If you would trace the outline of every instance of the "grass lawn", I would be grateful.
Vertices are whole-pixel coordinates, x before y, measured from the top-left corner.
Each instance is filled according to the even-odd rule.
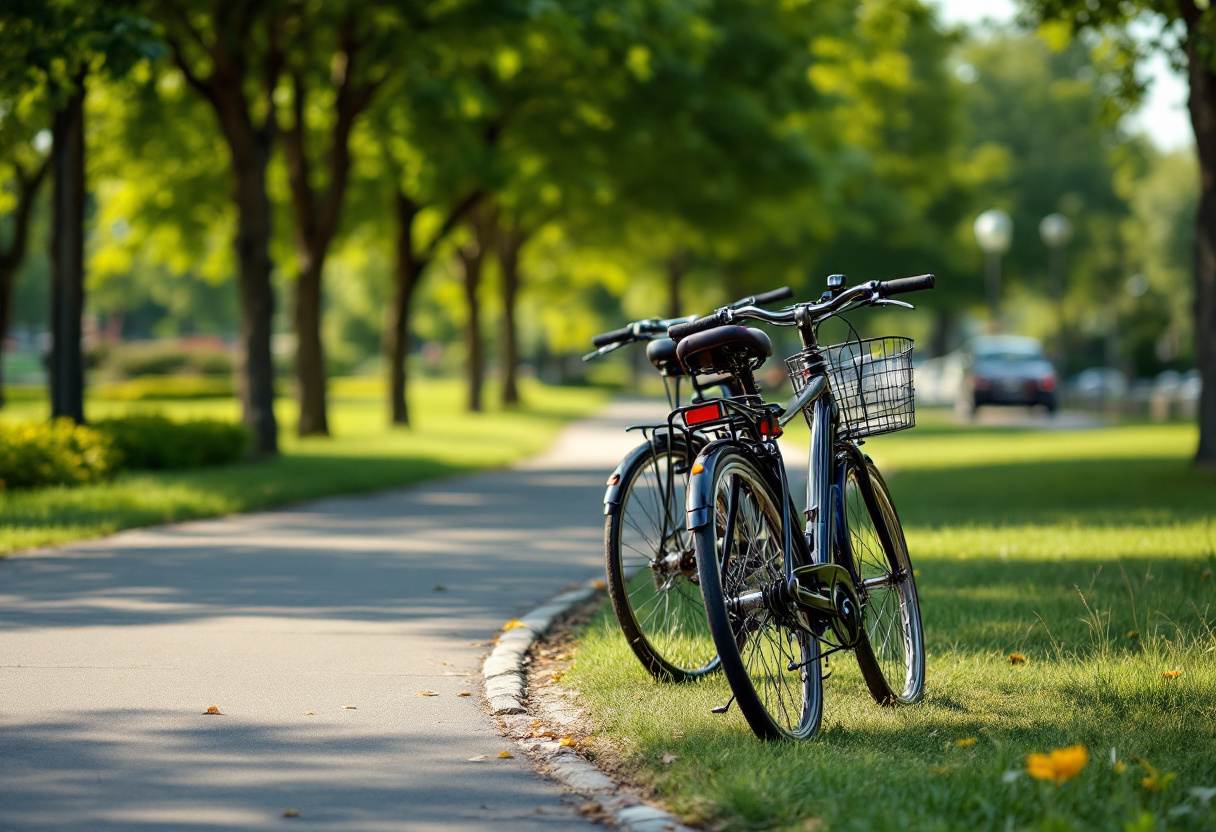
[[[527,383],[522,392],[526,405],[517,411],[492,410],[480,415],[465,412],[461,382],[421,380],[411,386],[412,429],[388,428],[383,384],[372,380],[338,379],[331,385],[330,410],[331,438],[295,438],[295,402],[283,398],[276,404],[283,455],[270,461],[187,471],[122,473],[114,482],[95,486],[0,492],[0,553],[97,536],[125,528],[250,510],[328,495],[375,490],[470,470],[500,466],[543,449],[565,421],[591,412],[606,400],[603,392],[587,388],[557,388]],[[240,406],[230,398],[183,401],[146,401],[131,403],[91,400],[86,411],[90,419],[136,411],[157,411],[174,418],[209,417],[238,419]],[[43,419],[50,412],[43,397],[18,397],[0,412],[4,419]]]
[[[581,636],[574,666],[559,684],[578,690],[601,734],[589,747],[616,747],[627,772],[688,819],[714,829],[868,830],[1079,829],[1119,830],[1216,829],[1216,478],[1189,469],[1197,434],[1191,425],[1130,425],[1056,432],[954,426],[945,414],[927,413],[916,430],[871,440],[866,447],[886,474],[898,506],[918,575],[928,661],[927,693],[921,704],[893,711],[875,706],[850,655],[838,656],[825,687],[824,729],[818,738],[804,744],[762,744],[754,738],[736,707],[723,717],[709,712],[730,697],[722,676],[680,686],[652,682],[628,649],[607,608]],[[1090,760],[1080,775],[1059,785],[1027,776],[1026,755],[1084,744]],[[1012,665],[1014,651],[1027,661]]]

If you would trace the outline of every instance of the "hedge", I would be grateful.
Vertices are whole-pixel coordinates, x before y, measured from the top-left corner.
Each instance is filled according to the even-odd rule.
[[[0,422],[0,488],[7,489],[54,485],[80,485],[110,479],[120,466],[121,457],[110,435],[94,428],[76,425],[70,419],[62,418],[45,423],[18,423]]]
[[[100,421],[90,426],[78,426],[66,418],[44,423],[18,423],[0,422],[0,490],[7,489],[79,485],[107,480],[121,469],[160,469],[189,468],[233,463],[242,459],[249,445],[249,433],[242,425],[214,420],[175,422],[161,415],[134,415]]]

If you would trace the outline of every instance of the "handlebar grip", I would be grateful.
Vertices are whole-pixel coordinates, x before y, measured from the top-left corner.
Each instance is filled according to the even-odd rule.
[[[754,305],[761,306],[789,299],[793,297],[793,290],[787,286],[754,296]]]
[[[594,336],[591,340],[594,346],[598,348],[622,341],[632,337],[633,331],[631,325],[619,329]]]
[[[717,312],[710,315],[687,323],[674,325],[668,329],[668,336],[674,341],[678,341],[693,334],[715,328],[724,324],[725,320],[723,312]]]
[[[932,273],[918,276],[909,277],[879,282],[876,293],[881,297],[888,297],[899,294],[930,289],[934,288],[936,279]]]

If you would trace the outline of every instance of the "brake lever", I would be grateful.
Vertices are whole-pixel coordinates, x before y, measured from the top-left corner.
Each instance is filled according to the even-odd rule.
[[[595,351],[582,356],[581,360],[585,363],[607,354],[621,348],[629,343],[633,343],[633,341],[623,341],[610,344]]]
[[[887,298],[882,299],[875,299],[870,305],[879,306],[894,305],[903,307],[909,309],[915,309],[914,304]]]

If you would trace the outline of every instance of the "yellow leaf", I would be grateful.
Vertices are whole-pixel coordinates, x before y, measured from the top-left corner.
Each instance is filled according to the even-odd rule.
[[[222,715],[221,712],[217,706],[212,705],[208,707],[204,713],[206,715]]]
[[[1114,766],[1114,771],[1117,773],[1122,773],[1126,768],[1126,764],[1122,761],[1117,761]]]
[[[978,742],[978,738],[973,737],[969,738],[960,739],[955,741],[956,746],[961,747],[969,747],[974,745]]]
[[[457,693],[458,698],[459,697],[467,697],[472,695],[471,692],[467,691],[462,691]]]
[[[438,696],[438,692],[431,690],[426,690],[417,692],[417,696],[431,697]]]
[[[539,720],[532,720],[530,723],[530,727],[535,728],[541,725],[543,723]]]
[[[307,711],[305,715],[315,715],[315,713],[311,711]]]
[[[1138,631],[1133,630],[1128,632],[1127,637],[1130,639],[1134,640],[1138,639],[1140,635]]]
[[[565,747],[571,747],[575,745],[575,740],[569,737],[562,737],[559,741],[559,745]]]
[[[524,623],[518,619],[514,619],[503,625],[501,629],[504,631],[508,631],[514,629],[524,627]]]
[[[501,759],[513,758],[513,754],[510,752],[505,750],[500,752],[497,756]]]
[[[288,808],[283,813],[283,817],[290,818],[296,818],[300,817],[298,810]]]
[[[1174,678],[1178,677],[1182,675],[1182,670],[1175,670],[1167,671],[1163,673],[1163,678]]]
[[[352,705],[346,705],[342,707],[344,708],[342,709],[349,709],[354,710],[352,709],[357,709],[356,706]]]
[[[1009,660],[1012,665],[1020,664],[1026,662],[1026,658],[1023,654],[1016,652],[1012,652],[1009,656]]]
[[[601,579],[597,579],[590,582],[593,589],[601,591],[606,590],[607,586],[605,581]]]

